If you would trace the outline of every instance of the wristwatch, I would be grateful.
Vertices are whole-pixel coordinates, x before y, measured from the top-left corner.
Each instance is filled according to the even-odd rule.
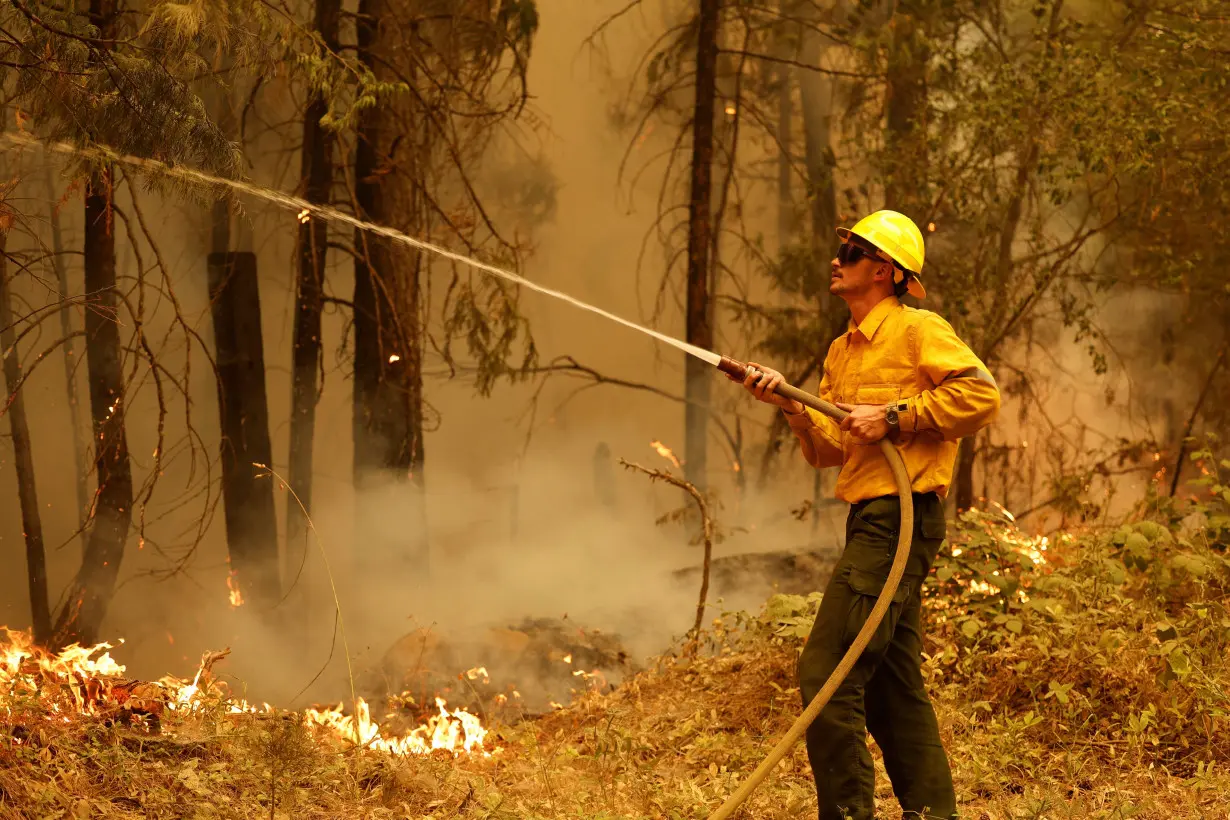
[[[894,437],[900,433],[900,414],[908,411],[909,405],[907,400],[902,400],[897,402],[887,405],[885,409],[885,420],[889,427],[889,433],[890,437]]]

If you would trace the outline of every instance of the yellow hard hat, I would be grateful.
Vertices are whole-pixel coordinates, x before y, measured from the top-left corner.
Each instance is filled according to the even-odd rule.
[[[907,285],[907,292],[920,299],[925,297],[926,292],[919,278],[924,262],[924,243],[921,231],[909,217],[893,210],[879,210],[863,218],[850,229],[838,227],[837,232],[844,242],[852,233],[877,247],[901,267],[913,274]]]

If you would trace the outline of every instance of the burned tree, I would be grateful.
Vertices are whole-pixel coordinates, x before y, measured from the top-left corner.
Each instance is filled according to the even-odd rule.
[[[286,536],[288,566],[298,566],[306,549],[306,522],[303,511],[310,512],[312,501],[313,444],[318,387],[317,378],[321,354],[321,315],[328,233],[326,221],[305,216],[301,217],[297,244],[292,361],[292,386],[288,483],[301,504],[288,504]],[[321,89],[312,87],[304,116],[300,159],[302,195],[308,202],[326,204],[330,203],[334,169],[333,149],[335,138],[322,121],[328,112],[328,102]],[[315,29],[327,54],[337,53],[340,0],[317,0],[315,7]]]
[[[481,199],[476,181],[496,148],[497,125],[520,115],[525,102],[526,58],[538,22],[534,4],[526,0],[490,6],[485,3],[444,3],[437,0],[363,0],[356,28],[358,56],[371,81],[360,93],[371,96],[358,108],[352,199],[356,211],[370,221],[394,225],[408,234],[509,264],[515,262],[523,249],[504,237],[494,215],[498,202]],[[369,547],[358,554],[359,566],[368,566],[382,546],[390,552],[399,578],[423,577],[428,564],[425,500],[425,433],[431,417],[423,383],[426,352],[434,348],[453,373],[462,367],[475,373],[477,390],[486,394],[500,377],[516,377],[533,361],[534,349],[516,305],[516,291],[483,275],[438,267],[451,275],[442,300],[433,307],[427,285],[434,261],[429,255],[356,231],[354,311],[354,473],[359,541]],[[376,506],[399,511],[397,534],[376,531]],[[520,349],[525,355],[520,365],[509,361]],[[459,339],[465,344],[464,360],[455,347]],[[441,322],[434,334],[429,328],[433,319]],[[450,76],[448,85],[432,78]]]
[[[216,174],[234,176],[238,168],[236,152],[206,116],[186,79],[199,63],[194,50],[219,41],[219,29],[235,23],[178,16],[161,7],[142,15],[120,7],[116,0],[92,0],[87,11],[17,3],[0,11],[0,54],[10,67],[12,100],[43,137],[176,163],[184,162]],[[117,231],[134,239],[133,215],[147,238],[151,236],[133,192],[127,212],[117,204],[116,188],[131,181],[118,175],[108,155],[95,151],[73,167],[84,188],[84,329],[96,489],[90,502],[81,566],[65,593],[53,625],[52,646],[94,642],[112,599],[133,520],[143,529],[144,511],[161,474],[163,419],[160,414],[153,468],[137,490],[128,449],[126,417],[135,381],[124,373],[134,354],[144,361],[161,399],[167,372],[144,334],[144,268],[135,276],[137,298],[131,301],[128,281],[120,285],[116,261]],[[160,292],[179,307],[165,279]],[[195,340],[182,315],[176,315],[190,342]]]
[[[428,567],[422,503],[424,454],[422,376],[423,338],[419,305],[421,257],[417,252],[399,255],[400,269],[394,268],[395,253],[386,239],[357,230],[355,234],[353,438],[354,442],[354,483],[361,510],[369,504],[369,493],[390,481],[394,486],[409,482],[409,501],[414,506],[405,560],[421,572]],[[383,104],[365,107],[358,116],[354,165],[354,197],[357,214],[368,221],[384,225],[391,217],[385,185],[393,168],[393,141]],[[381,23],[389,12],[384,0],[361,0],[356,27],[359,60],[376,77],[386,77],[387,35],[381,36]],[[362,531],[368,518],[362,511],[357,517]],[[412,138],[404,153],[413,154],[417,148]],[[415,156],[405,158],[410,168],[414,168]],[[416,221],[417,207],[408,213]]]
[[[275,605],[281,592],[273,485],[268,479],[258,477],[257,464],[269,465],[272,458],[265,379],[265,370],[256,254],[249,252],[216,251],[208,257],[209,293],[215,340],[218,397],[221,432],[221,476],[227,540],[232,572],[237,576],[241,592],[265,608]]]
[[[85,312],[86,352],[97,488],[89,537],[79,569],[56,620],[54,643],[59,647],[75,642],[85,644],[94,643],[115,586],[131,521],[134,491],[125,424],[124,382],[121,363],[122,352],[118,320],[119,300],[117,291],[114,221],[114,167],[106,164],[90,173],[86,181],[83,255],[85,292],[92,295],[91,309]],[[90,18],[104,40],[114,38],[117,10],[114,0],[90,0]]]
[[[3,372],[6,390],[9,396],[7,409],[14,455],[23,532],[26,549],[26,565],[33,638],[37,644],[46,646],[51,636],[51,624],[45,551],[34,471],[34,462],[24,400],[20,391],[22,373],[12,313],[7,250],[8,234],[14,214],[0,201],[0,345],[3,349]]]
[[[686,302],[686,338],[688,342],[704,349],[713,349],[713,334],[709,287],[713,221],[711,176],[713,163],[715,103],[716,97],[719,17],[721,10],[721,0],[701,0],[697,28],[695,97],[692,132],[691,193],[689,200]],[[686,447],[685,468],[689,481],[703,489],[707,484],[707,435],[712,367],[688,355],[685,364],[685,427]]]

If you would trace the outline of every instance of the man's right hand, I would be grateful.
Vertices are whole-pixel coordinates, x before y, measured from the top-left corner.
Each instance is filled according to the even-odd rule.
[[[800,402],[782,396],[775,392],[778,385],[785,382],[783,375],[777,371],[754,362],[748,362],[747,373],[742,383],[745,387],[757,400],[777,406],[790,414],[801,414],[806,410]]]

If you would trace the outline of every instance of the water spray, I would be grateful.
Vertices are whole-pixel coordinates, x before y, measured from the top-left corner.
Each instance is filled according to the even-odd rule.
[[[171,165],[152,159],[119,154],[103,146],[84,148],[65,142],[45,142],[27,134],[4,133],[0,139],[9,145],[123,165],[203,186],[221,188],[248,195],[301,214],[347,225],[451,260],[562,301],[664,342],[713,366],[733,380],[743,382],[752,369],[744,363],[663,334],[504,269],[408,235],[390,227],[364,221],[342,211],[246,182],[216,177],[194,169]],[[900,497],[901,519],[896,550],[887,580],[864,625],[822,689],[748,779],[710,816],[710,820],[725,820],[733,814],[800,739],[856,663],[884,617],[905,570],[914,526],[911,484],[900,454],[890,442],[882,438],[878,443],[891,468]],[[790,398],[839,422],[849,415],[837,406],[785,382],[774,389],[777,394]]]

